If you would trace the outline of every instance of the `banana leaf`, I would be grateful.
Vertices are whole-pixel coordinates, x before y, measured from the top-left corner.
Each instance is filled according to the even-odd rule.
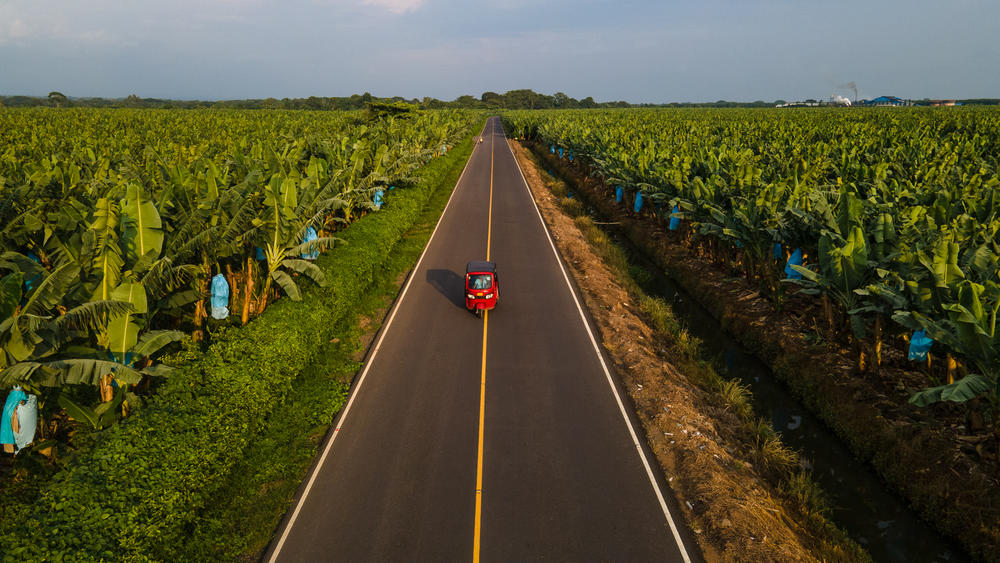
[[[934,403],[945,401],[960,403],[968,401],[993,390],[997,382],[978,374],[970,374],[960,380],[953,383],[923,390],[911,396],[909,402],[920,407],[924,407]]]
[[[127,191],[127,196],[122,205],[122,210],[124,233],[123,239],[133,262],[151,253],[158,255],[162,250],[164,239],[161,217],[155,205],[145,192],[137,184],[129,184]]]
[[[92,407],[81,405],[73,401],[63,394],[58,397],[58,404],[66,411],[69,416],[75,420],[88,423],[96,430],[100,430],[113,424],[118,419],[119,408],[125,400],[126,392],[124,387],[119,387],[112,400]]]
[[[80,268],[74,263],[66,263],[54,269],[40,282],[35,290],[29,295],[28,300],[22,308],[22,313],[38,315],[44,315],[48,313],[62,301],[71,285],[79,280]]]
[[[142,378],[142,373],[119,363],[105,360],[76,358],[58,360],[47,362],[22,362],[15,364],[0,372],[0,385],[8,386],[18,383],[30,382],[43,387],[59,387],[66,384],[83,384],[97,386],[104,375],[113,374],[115,378],[124,383],[133,384],[140,382]]]
[[[321,287],[326,286],[326,277],[322,270],[313,263],[305,260],[288,258],[282,261],[282,266],[302,274],[310,278]]]
[[[271,274],[276,283],[280,286],[288,297],[293,301],[301,301],[301,296],[298,287],[289,275],[285,272],[281,270],[276,270]]]
[[[11,251],[7,251],[0,254],[0,270],[21,271],[24,277],[29,278],[42,274],[44,270],[41,265],[21,253]]]
[[[22,295],[23,274],[19,271],[7,275],[0,279],[0,320],[6,319],[12,317],[20,302]]]
[[[95,429],[100,429],[99,422],[100,417],[93,408],[78,404],[70,399],[66,395],[61,393],[58,398],[58,403],[72,419],[81,422],[86,422]]]
[[[940,238],[934,246],[933,254],[929,256],[923,252],[918,252],[918,258],[920,262],[932,275],[936,287],[946,289],[958,283],[958,281],[965,278],[964,273],[958,265],[960,246],[954,242],[950,236]]]
[[[114,290],[112,294],[113,299],[130,303],[134,311],[110,318],[107,329],[108,341],[108,349],[118,357],[124,358],[126,353],[136,345],[140,328],[134,315],[148,313],[148,305],[145,290],[141,283],[124,283]]]
[[[145,332],[139,340],[136,346],[132,348],[133,357],[139,358],[151,356],[167,345],[174,342],[180,341],[188,336],[184,333],[179,331],[165,330],[158,330]]]
[[[333,247],[337,244],[346,244],[344,240],[336,237],[319,237],[289,248],[285,249],[285,256],[290,257],[299,256],[317,251],[321,252]]]
[[[77,331],[98,330],[106,317],[126,314],[134,310],[132,304],[122,301],[91,301],[78,306],[55,318],[53,324],[61,330],[73,330]]]

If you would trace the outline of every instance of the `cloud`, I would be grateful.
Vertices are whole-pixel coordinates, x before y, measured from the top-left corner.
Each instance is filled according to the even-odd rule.
[[[396,15],[400,15],[409,12],[415,11],[424,4],[424,0],[364,0],[364,5],[369,6],[373,6],[384,9],[390,13]]]
[[[34,32],[34,29],[29,20],[26,19],[16,7],[8,4],[0,5],[0,44],[15,42],[19,42],[26,39],[29,39]]]
[[[75,46],[111,43],[114,39],[99,15],[87,11],[68,2],[63,1],[30,3],[18,0],[14,0],[0,7],[0,43],[16,43],[22,45],[38,45],[53,41],[69,43]],[[100,2],[95,1],[96,9],[100,9]]]
[[[1000,43],[994,40],[1000,5],[996,0],[959,0],[960,10],[911,9],[903,13],[890,4],[862,4],[862,0],[840,0],[845,6],[865,6],[866,17],[859,21],[854,10],[831,11],[813,3],[790,0],[711,0],[695,3],[631,0],[490,0],[189,0],[0,0],[0,94],[60,90],[68,93],[119,96],[133,92],[154,97],[202,98],[372,94],[453,97],[463,94],[531,87],[537,91],[606,100],[657,101],[826,97],[834,85],[853,79],[867,91],[907,96],[962,97],[985,97],[1000,88],[1000,75],[981,71],[1000,56]],[[933,0],[909,0],[909,6],[930,6]]]
[[[0,23],[0,43],[3,43],[25,39],[31,35],[31,28],[27,23],[20,19],[16,19],[6,20]]]

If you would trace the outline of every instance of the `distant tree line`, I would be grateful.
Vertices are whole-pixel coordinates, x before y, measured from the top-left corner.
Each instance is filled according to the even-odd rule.
[[[39,106],[62,107],[86,107],[188,109],[208,108],[318,110],[367,110],[372,103],[385,104],[406,103],[424,109],[453,108],[474,109],[562,109],[660,107],[770,107],[785,103],[784,100],[744,102],[719,100],[715,102],[678,102],[658,104],[645,103],[633,104],[625,101],[597,102],[590,96],[579,100],[560,92],[550,95],[537,93],[529,89],[517,89],[501,94],[494,92],[484,92],[479,98],[469,95],[463,95],[452,101],[444,101],[429,97],[408,99],[402,97],[378,98],[367,92],[346,97],[275,98],[207,101],[141,98],[133,94],[125,98],[69,97],[58,91],[50,92],[47,97],[25,96],[0,96],[0,107],[26,107]],[[970,99],[955,101],[964,105],[980,104],[995,105],[1000,104],[1000,99]]]
[[[996,105],[1000,104],[1000,99],[980,98],[975,99],[958,99],[954,100],[957,105]],[[934,104],[938,100],[925,99],[915,100],[910,100],[912,105],[921,106],[929,106]]]
[[[321,110],[358,110],[368,108],[371,103],[408,103],[423,109],[448,108],[483,109],[494,108],[519,109],[596,108],[619,107],[635,107],[627,102],[597,102],[591,97],[578,100],[560,92],[553,95],[540,94],[528,89],[520,89],[501,94],[488,91],[478,98],[470,95],[464,95],[452,101],[444,101],[429,97],[408,99],[401,97],[379,98],[367,92],[346,97],[275,98],[207,101],[197,100],[175,100],[156,98],[141,98],[133,94],[125,98],[69,97],[59,92],[52,92],[46,97],[24,96],[0,96],[0,102],[7,107],[49,106],[54,107],[182,108],[186,109],[207,108],[264,109]]]

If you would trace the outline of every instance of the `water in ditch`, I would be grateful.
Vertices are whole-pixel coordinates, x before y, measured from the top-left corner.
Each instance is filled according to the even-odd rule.
[[[611,225],[599,225],[627,253],[631,266],[643,269],[651,275],[647,280],[637,280],[647,294],[662,298],[671,304],[675,314],[691,335],[701,339],[703,353],[716,360],[717,371],[725,378],[737,378],[752,390],[755,411],[761,415],[770,415],[771,422],[786,444],[798,450],[810,463],[813,476],[827,494],[832,510],[832,519],[879,562],[900,563],[913,561],[936,562],[967,561],[965,555],[918,517],[901,498],[887,489],[870,466],[855,459],[846,445],[803,406],[774,376],[770,369],[727,333],[717,320],[664,272],[646,257]],[[590,215],[597,221],[603,220],[590,208]]]

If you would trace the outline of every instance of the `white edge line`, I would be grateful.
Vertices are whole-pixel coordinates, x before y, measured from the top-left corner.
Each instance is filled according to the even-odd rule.
[[[401,304],[415,276],[411,275],[407,281],[395,304],[387,321],[379,336],[354,389],[347,403],[338,418],[334,420],[334,427],[321,456],[296,504],[294,511],[284,528],[283,532],[269,559],[269,563],[275,563],[305,501],[347,417],[355,399],[364,381]],[[431,235],[411,273],[416,273],[458,189],[475,153],[478,143],[474,142],[474,146],[467,162]],[[485,130],[485,123],[479,135],[481,136]]]
[[[568,276],[548,228],[544,221],[537,204],[524,176],[516,157],[510,147],[509,142],[505,142],[518,169],[524,186],[534,206],[539,219],[545,232],[555,257],[578,310],[581,319],[605,374],[632,439],[644,466],[651,484],[678,546],[684,561],[690,563],[690,557],[669,509],[666,504],[665,499],[636,433],[626,409],[588,322]]]

